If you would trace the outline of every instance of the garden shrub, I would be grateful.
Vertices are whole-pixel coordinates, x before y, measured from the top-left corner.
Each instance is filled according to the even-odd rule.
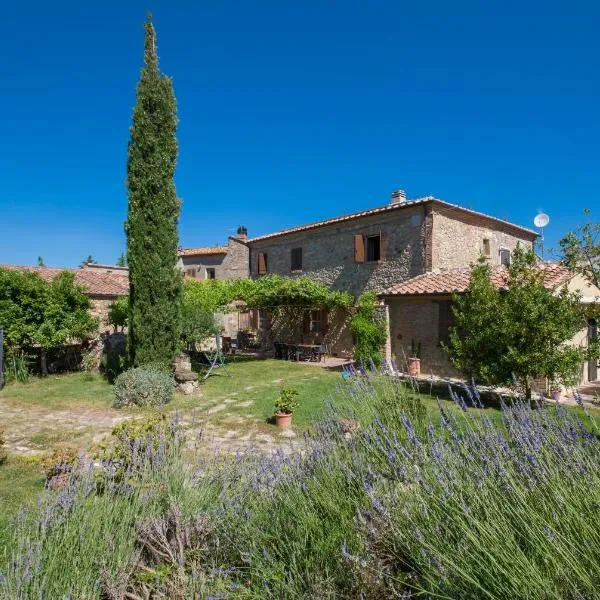
[[[102,355],[101,362],[101,368],[109,383],[114,383],[118,376],[126,370],[127,361],[125,353],[126,352],[115,349],[109,349]]]
[[[55,477],[72,472],[79,460],[79,450],[74,446],[63,446],[57,447],[42,460],[42,466],[44,470],[46,479],[49,482]]]
[[[30,367],[31,357],[24,352],[19,350],[11,349],[5,353],[4,370],[4,379],[5,383],[17,382],[20,383],[25,383],[31,378],[31,369]]]
[[[119,408],[132,405],[141,406],[160,406],[171,401],[173,394],[173,381],[171,377],[155,366],[143,366],[131,369],[121,374],[116,378],[114,386],[114,397],[113,406]]]
[[[359,298],[357,305],[356,312],[351,321],[350,328],[355,340],[354,351],[354,358],[360,364],[368,365],[372,362],[377,366],[381,365],[383,358],[383,350],[386,340],[386,328],[384,322],[377,316],[377,299],[375,293],[367,293]]]
[[[157,414],[145,419],[123,421],[114,427],[111,433],[111,439],[101,445],[101,451],[98,456],[104,464],[110,466],[111,476],[119,480],[126,476],[139,475],[145,468],[154,467],[163,461],[169,452],[173,451],[176,438],[177,428],[175,424],[169,422],[164,414]]]

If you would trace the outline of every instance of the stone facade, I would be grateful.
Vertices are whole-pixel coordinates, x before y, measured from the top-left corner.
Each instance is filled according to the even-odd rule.
[[[347,291],[356,296],[368,290],[376,291],[387,288],[394,283],[421,273],[424,269],[423,243],[424,239],[424,210],[422,206],[414,206],[401,211],[367,216],[342,223],[257,241],[250,240],[250,276],[258,277],[258,256],[260,252],[267,255],[267,273],[285,276],[308,276],[335,289]],[[359,263],[354,260],[354,235],[373,236],[381,235],[381,260]],[[302,247],[302,270],[291,271],[291,250]]]
[[[486,218],[457,209],[434,205],[431,215],[432,224],[431,241],[431,270],[442,269],[462,268],[476,262],[481,255],[489,250],[489,262],[493,265],[500,265],[500,250],[505,249],[512,252],[519,243],[528,248],[532,248],[533,242],[533,236],[518,228],[499,222],[493,222]]]
[[[118,297],[95,296],[91,295],[89,296],[92,306],[89,312],[92,316],[99,319],[99,333],[110,333],[113,328],[108,322],[108,312],[112,303],[118,299]]]
[[[347,218],[343,217],[314,226],[307,226],[249,241],[250,253],[250,277],[259,277],[259,255],[266,256],[266,273],[284,276],[308,276],[335,289],[349,292],[357,297],[366,291],[382,292],[394,285],[426,272],[467,267],[486,252],[492,265],[500,264],[500,249],[512,251],[520,243],[528,247],[532,246],[536,234],[512,224],[430,198],[415,202],[403,202],[403,194],[395,193],[388,209],[379,209]],[[389,304],[390,334],[386,354],[395,356],[399,362],[408,354],[412,338],[422,343],[423,367],[439,374],[456,375],[438,343],[438,304],[430,300],[409,301],[398,299]],[[359,262],[355,260],[355,239],[357,235],[366,239],[371,236],[380,236],[380,260]],[[335,341],[328,342],[335,355],[347,356],[352,354],[352,339],[345,320],[346,327],[336,328]],[[302,269],[292,270],[292,250],[302,248]]]
[[[431,298],[393,298],[386,300],[389,307],[390,327],[390,352],[400,370],[407,372],[407,360],[410,356],[412,342],[421,347],[421,375],[432,375],[445,377],[458,377],[459,373],[454,369],[441,345],[440,326],[440,302],[448,301],[451,297]]]
[[[244,237],[229,237],[227,246],[211,254],[209,249],[203,249],[197,254],[181,254],[178,263],[179,268],[183,270],[185,275],[204,280],[209,278],[209,270],[213,268],[216,279],[230,279],[247,278],[249,274],[249,250]],[[190,275],[193,270],[194,275]]]

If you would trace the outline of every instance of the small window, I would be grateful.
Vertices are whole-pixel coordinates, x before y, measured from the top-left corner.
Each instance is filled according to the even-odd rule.
[[[367,236],[366,241],[367,242],[366,247],[367,261],[372,262],[379,261],[381,257],[381,235],[376,235],[374,236]]]
[[[507,267],[510,266],[511,262],[511,254],[510,250],[506,249],[500,249],[499,252],[500,264]]]
[[[489,238],[485,238],[484,240],[483,238],[483,247],[482,252],[483,256],[488,257],[492,256],[491,255],[491,245],[490,240]]]
[[[327,317],[325,310],[309,310],[304,312],[303,323],[303,334],[318,333],[323,333],[325,329]]]
[[[291,249],[291,271],[301,271],[303,267],[302,262],[302,247],[298,248]]]
[[[185,274],[188,277],[195,278],[197,270],[194,268],[188,268],[190,269],[186,269]]]
[[[206,271],[206,279],[215,279],[216,277],[216,273],[214,268],[207,268]]]
[[[257,258],[257,267],[258,275],[262,275],[267,274],[267,254],[262,252],[259,252]]]

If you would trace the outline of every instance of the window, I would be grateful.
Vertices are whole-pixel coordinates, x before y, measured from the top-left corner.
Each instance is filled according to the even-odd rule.
[[[267,254],[262,252],[259,252],[257,258],[257,270],[259,275],[263,275],[267,273]]]
[[[454,314],[452,310],[452,300],[445,300],[438,303],[438,344],[449,344],[450,338],[450,328],[454,327],[456,322]]]
[[[206,271],[206,279],[215,279],[216,277],[216,275],[215,268],[207,268]]]
[[[185,270],[185,276],[193,278],[195,278],[197,270],[194,268],[189,268]]]
[[[504,266],[510,266],[511,260],[511,254],[510,250],[506,249],[500,249],[499,252],[500,264]]]
[[[327,315],[325,310],[309,310],[304,312],[303,321],[303,334],[318,333],[324,333],[326,326]]]
[[[301,271],[303,267],[302,262],[302,247],[298,248],[291,249],[291,271]]]
[[[484,240],[483,238],[483,247],[482,252],[483,256],[488,257],[492,256],[491,255],[491,247],[490,240],[489,238],[485,238]]]
[[[374,236],[367,236],[366,241],[366,257],[368,262],[380,261],[381,255],[381,235],[376,235]]]

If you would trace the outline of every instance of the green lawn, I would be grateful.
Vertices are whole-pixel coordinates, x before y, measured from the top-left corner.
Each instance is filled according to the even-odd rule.
[[[295,387],[299,393],[297,397],[298,407],[294,416],[294,427],[299,428],[306,428],[321,411],[327,398],[340,378],[340,374],[325,370],[316,366],[271,359],[234,361],[226,367],[232,376],[227,378],[221,370],[201,385],[205,400],[213,402],[228,400],[237,401],[228,405],[227,413],[256,419],[265,423],[272,417],[274,410],[274,403],[282,385]],[[216,423],[224,416],[223,411],[214,414],[211,420]],[[188,404],[187,399],[178,398],[173,406]],[[203,401],[194,403],[201,410]]]
[[[93,407],[109,407],[112,401],[112,387],[101,374],[71,373],[70,374],[52,375],[44,378],[34,377],[26,383],[16,383],[8,385],[0,393],[0,399],[11,401],[57,409],[73,408],[78,406]]]
[[[7,540],[7,529],[9,520],[17,515],[20,508],[24,507],[29,502],[33,502],[36,496],[44,487],[44,478],[42,470],[38,463],[31,460],[13,456],[5,463],[0,466],[0,565],[2,561],[2,553],[1,549],[5,547]]]

